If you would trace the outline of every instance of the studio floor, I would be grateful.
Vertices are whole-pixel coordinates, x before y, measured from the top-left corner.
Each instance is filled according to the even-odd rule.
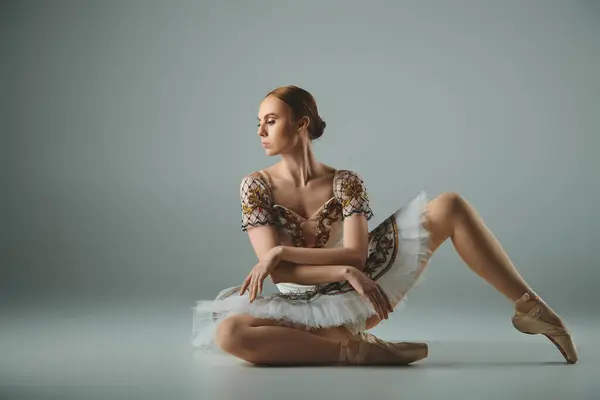
[[[388,321],[371,332],[385,339],[427,341],[431,347],[428,359],[407,367],[257,367],[227,356],[194,350],[189,345],[190,313],[180,307],[113,307],[51,308],[26,308],[3,310],[0,334],[0,399],[7,399],[184,399],[214,400],[285,399],[596,399],[600,398],[600,352],[593,339],[600,336],[600,323],[581,318],[570,321],[580,352],[580,362],[574,365],[567,365],[553,345],[545,337],[519,334],[510,323],[510,311],[481,314],[426,313],[413,310]]]

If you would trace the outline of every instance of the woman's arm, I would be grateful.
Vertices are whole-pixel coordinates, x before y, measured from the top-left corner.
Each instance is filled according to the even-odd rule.
[[[345,218],[343,228],[343,247],[329,248],[306,248],[285,246],[281,245],[276,228],[272,226],[258,226],[250,228],[247,231],[253,248],[260,262],[273,255],[278,259],[277,266],[271,273],[273,282],[286,282],[302,284],[313,284],[334,282],[345,280],[345,275],[347,268],[364,270],[366,262],[368,247],[368,239],[367,220],[363,215],[355,214]]]
[[[347,265],[301,265],[292,263],[285,261],[281,261],[270,275],[274,284],[285,282],[308,285],[335,282],[346,280],[349,273],[354,267]]]
[[[312,266],[323,266],[342,265],[351,266],[362,269],[363,263],[363,257],[354,249],[345,247],[329,248],[309,248],[286,246],[278,246],[277,252],[278,256],[281,261],[286,261],[290,263]]]
[[[393,312],[393,307],[389,298],[380,286],[374,281],[356,268],[350,266],[334,265],[285,265],[283,261],[271,274],[272,279],[275,283],[286,282],[304,284],[316,284],[342,281],[346,281],[362,296],[369,299],[381,319],[387,319],[390,312]]]
[[[363,270],[366,262],[368,247],[368,231],[367,220],[364,215],[358,215],[356,214],[345,218],[343,225],[343,246],[334,248],[309,248],[285,246],[278,246],[278,255],[280,260],[287,261],[297,264],[322,265],[348,265]]]

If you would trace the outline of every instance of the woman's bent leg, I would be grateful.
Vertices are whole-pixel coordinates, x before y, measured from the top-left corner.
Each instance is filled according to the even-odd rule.
[[[216,333],[216,343],[224,351],[254,364],[277,365],[335,365],[339,363],[340,357],[340,342],[350,333],[344,328],[321,329],[314,332],[307,331],[296,328],[280,326],[275,321],[268,319],[262,319],[243,314],[230,317],[221,322]]]
[[[522,277],[497,239],[487,227],[475,209],[466,200],[456,193],[445,193],[432,200],[428,205],[429,229],[433,237],[433,246],[438,246],[448,238],[452,241],[457,252],[470,269],[489,283],[513,302],[531,289]]]
[[[451,192],[440,195],[427,204],[425,228],[430,232],[430,245],[429,249],[433,254],[449,237],[459,255],[471,269],[514,303],[516,311],[513,321],[514,327],[525,333],[540,333],[546,335],[559,349],[568,362],[576,362],[578,358],[577,351],[569,333],[560,317],[528,285],[511,261],[499,242],[487,227],[474,208],[460,195]],[[374,327],[379,321],[375,319],[366,323],[369,328]]]
[[[440,195],[428,202],[426,209],[426,219],[423,226],[430,233],[429,246],[429,251],[432,255],[447,239],[451,239],[459,255],[469,268],[514,302],[531,289],[521,276],[496,238],[486,226],[476,211],[466,200],[456,193],[448,192]],[[367,329],[371,329],[381,321],[376,315],[367,320]],[[423,262],[428,263],[429,259]]]

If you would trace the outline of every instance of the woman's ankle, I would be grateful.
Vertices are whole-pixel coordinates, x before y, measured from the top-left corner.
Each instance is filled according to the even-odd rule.
[[[516,310],[523,313],[527,313],[529,311],[534,307],[541,302],[540,297],[534,291],[530,289],[522,294],[518,299],[514,301],[514,305]]]
[[[536,292],[531,289],[530,289],[522,293],[520,297],[515,300],[514,301],[515,305],[522,304],[529,302],[532,300],[536,300],[540,298],[539,297]]]
[[[538,294],[532,291],[528,291],[521,296],[515,303],[515,309],[521,313],[527,313],[536,306],[540,306],[540,313],[541,311],[540,319],[541,319],[551,324],[564,327],[564,324],[562,320],[558,315]]]

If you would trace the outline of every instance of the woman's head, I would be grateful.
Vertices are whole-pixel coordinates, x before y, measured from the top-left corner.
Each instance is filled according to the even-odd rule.
[[[265,148],[271,155],[282,153],[296,146],[301,142],[305,144],[322,136],[326,124],[319,115],[316,103],[312,95],[305,90],[295,86],[284,86],[273,90],[266,95],[259,107],[258,124],[258,133]]]

